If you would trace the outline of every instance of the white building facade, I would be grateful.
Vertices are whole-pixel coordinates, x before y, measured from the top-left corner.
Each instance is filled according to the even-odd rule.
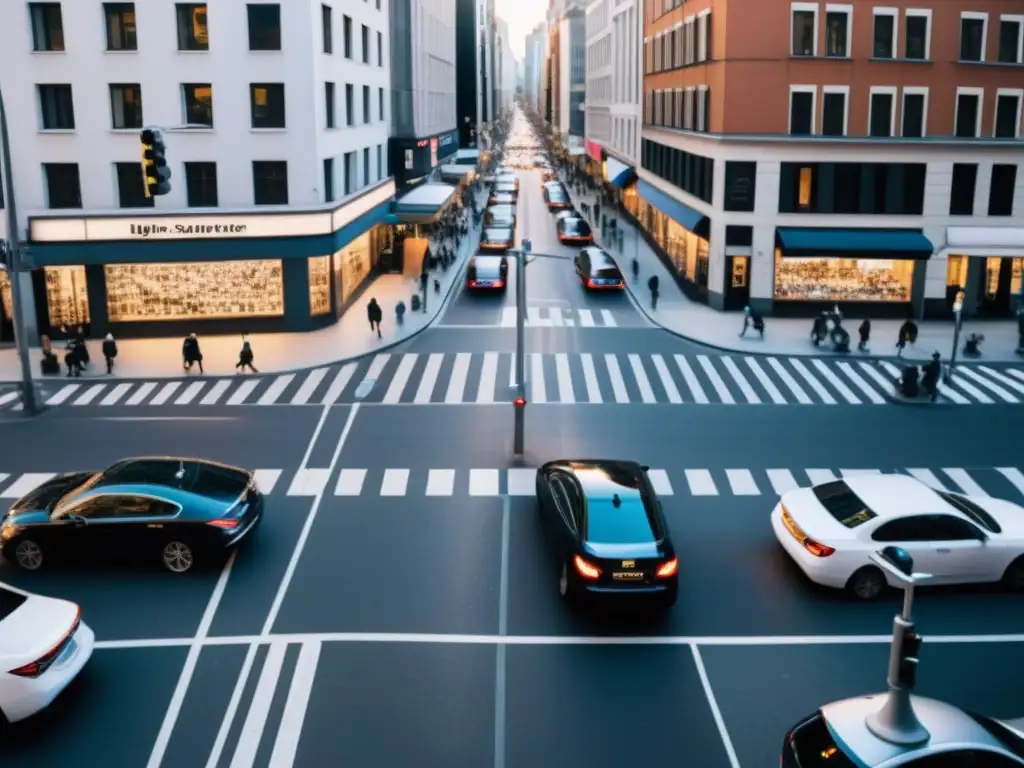
[[[530,32],[526,37],[524,53],[524,92],[526,100],[536,111],[541,112],[543,107],[542,95],[543,91],[542,82],[547,41],[547,30],[542,22]]]
[[[497,21],[496,54],[496,80],[498,96],[497,114],[511,108],[514,102],[517,78],[518,63],[514,56],[509,38],[508,23],[499,17]]]
[[[586,15],[587,59],[587,139],[600,145],[634,167],[639,158],[641,123],[642,57],[642,38],[641,11],[635,0],[598,0],[588,6]]]

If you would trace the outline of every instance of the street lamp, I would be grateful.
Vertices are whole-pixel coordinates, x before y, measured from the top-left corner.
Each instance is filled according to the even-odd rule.
[[[951,382],[955,366],[958,346],[962,323],[962,314],[965,292],[961,290],[957,292],[953,305],[953,309],[955,317],[954,334],[949,366],[945,377],[947,384]]]
[[[528,254],[532,249],[532,240],[523,238],[520,249],[513,251],[516,262],[516,355],[515,362],[516,396],[514,400],[514,423],[513,460],[521,463],[524,459],[526,390],[525,383],[525,336],[526,290],[525,268]]]

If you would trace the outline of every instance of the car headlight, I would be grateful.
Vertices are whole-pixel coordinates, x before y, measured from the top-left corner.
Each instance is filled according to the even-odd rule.
[[[6,520],[0,527],[0,540],[7,541],[11,539],[23,530],[24,530],[24,526],[18,526],[13,524]]]

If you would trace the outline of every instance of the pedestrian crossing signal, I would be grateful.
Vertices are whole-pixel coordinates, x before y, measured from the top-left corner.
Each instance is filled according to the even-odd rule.
[[[145,198],[149,198],[168,194],[171,190],[170,178],[172,173],[167,166],[166,155],[166,147],[164,143],[162,134],[159,129],[149,128],[143,130],[140,135],[142,154],[142,168]]]

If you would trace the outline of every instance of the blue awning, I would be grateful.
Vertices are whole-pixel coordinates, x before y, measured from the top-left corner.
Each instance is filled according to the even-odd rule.
[[[635,178],[635,170],[630,166],[611,157],[608,157],[605,162],[606,180],[611,184],[619,188],[624,188],[630,184]]]
[[[413,189],[395,202],[393,213],[401,223],[427,223],[435,220],[440,213],[447,207],[456,191],[455,187],[447,184],[437,183],[425,183]]]
[[[649,204],[676,221],[686,229],[708,240],[710,232],[710,219],[702,213],[673,198],[656,187],[641,179],[637,183],[637,193]]]
[[[813,257],[832,256],[867,259],[877,258],[886,259],[927,260],[934,252],[934,246],[920,230],[906,229],[854,229],[778,227],[776,231],[776,245],[785,257]]]

